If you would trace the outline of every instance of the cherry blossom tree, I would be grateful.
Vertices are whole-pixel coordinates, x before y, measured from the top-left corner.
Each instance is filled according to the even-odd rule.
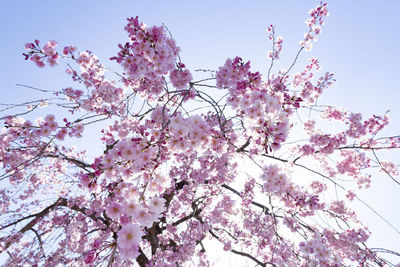
[[[391,178],[397,186],[399,172],[395,163],[381,159],[380,151],[400,149],[400,136],[381,136],[381,130],[390,122],[387,113],[363,119],[361,114],[326,105],[318,105],[318,98],[336,81],[332,73],[319,74],[320,64],[316,58],[311,58],[306,66],[293,73],[299,54],[310,49],[321,32],[321,28],[328,13],[326,4],[322,3],[310,11],[306,33],[292,64],[286,70],[274,71],[274,63],[279,59],[284,40],[277,36],[273,24],[267,30],[273,48],[268,54],[270,66],[264,73],[251,71],[250,62],[238,57],[227,59],[218,70],[189,70],[179,56],[180,49],[165,26],[147,27],[136,18],[129,18],[125,29],[128,35],[127,43],[118,45],[119,53],[109,59],[120,64],[120,71],[105,67],[90,50],[79,50],[72,44],[59,49],[56,41],[49,41],[43,45],[37,40],[25,45],[24,59],[34,62],[38,67],[55,67],[62,61],[68,64],[67,74],[72,78],[71,87],[53,91],[29,87],[47,95],[48,99],[35,100],[3,109],[0,143],[1,180],[0,251],[7,266],[173,266],[214,265],[209,253],[213,248],[212,242],[221,243],[224,251],[237,255],[258,266],[393,266],[381,252],[399,253],[369,247],[366,242],[371,234],[349,206],[350,201],[362,201],[355,192],[342,184],[343,179],[351,180],[358,189],[368,188],[377,170]],[[93,159],[87,156],[91,147],[77,148],[73,144],[80,139],[99,139],[102,151]],[[28,117],[40,109],[44,116],[34,119]],[[89,128],[95,125],[103,130],[99,133]],[[21,107],[26,109],[22,112],[12,112]],[[338,190],[346,197],[338,197]]]

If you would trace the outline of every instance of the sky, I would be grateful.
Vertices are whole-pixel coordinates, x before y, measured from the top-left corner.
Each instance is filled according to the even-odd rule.
[[[52,1],[4,1],[0,2],[0,47],[1,51],[0,70],[0,103],[14,103],[26,101],[39,95],[15,84],[23,84],[51,90],[59,90],[73,85],[63,68],[51,68],[39,69],[30,62],[25,62],[22,55],[25,43],[38,39],[44,44],[47,40],[56,40],[60,47],[74,43],[80,50],[90,49],[105,65],[115,67],[108,59],[118,52],[117,44],[126,42],[126,35],[123,29],[127,17],[137,16],[149,26],[165,24],[181,48],[181,59],[191,69],[215,69],[224,64],[226,58],[238,56],[251,61],[253,70],[266,74],[269,62],[266,55],[271,46],[266,31],[268,25],[275,24],[277,35],[283,37],[283,50],[275,71],[288,66],[298,50],[298,44],[307,28],[304,22],[310,9],[315,7],[320,1],[269,1],[213,1],[209,0],[197,1],[82,1],[71,0],[61,2]],[[312,51],[301,55],[296,70],[300,70],[307,57],[318,57],[324,70],[335,73],[337,83],[324,94],[322,102],[340,106],[348,110],[363,113],[365,118],[373,114],[381,115],[390,109],[391,124],[382,135],[400,134],[399,75],[400,54],[398,49],[400,41],[400,20],[398,16],[400,1],[356,1],[328,1],[329,16],[321,34]],[[372,188],[359,195],[395,226],[400,230],[400,217],[398,208],[400,187],[391,182],[388,177],[381,176],[374,179]],[[371,246],[400,250],[400,236],[367,208],[361,205],[358,208],[361,217],[375,234],[371,239]],[[399,164],[398,152],[385,154]]]

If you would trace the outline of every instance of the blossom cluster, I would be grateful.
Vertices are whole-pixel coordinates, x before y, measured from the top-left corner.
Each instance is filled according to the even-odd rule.
[[[217,88],[231,88],[236,91],[245,90],[247,86],[246,81],[249,82],[248,78],[248,74],[250,69],[250,63],[249,61],[245,63],[243,61],[240,57],[236,57],[233,59],[227,59],[224,65],[220,67],[216,75],[217,81]]]
[[[186,88],[189,83],[192,79],[192,76],[189,70],[188,69],[184,69],[185,67],[186,66],[182,63],[179,63],[177,64],[178,68],[170,72],[170,79],[173,86],[177,89],[182,89]]]
[[[289,122],[287,119],[287,112],[283,108],[287,102],[283,103],[282,99],[283,95],[269,93],[267,89],[261,84],[260,76],[258,72],[254,73],[250,72],[250,62],[244,63],[241,58],[237,57],[234,60],[228,59],[223,66],[219,68],[216,76],[217,80],[217,86],[220,88],[228,88],[230,92],[230,96],[228,100],[230,104],[240,116],[246,118],[250,132],[247,134],[250,136],[254,135],[253,151],[263,151],[267,152],[273,149],[279,149],[281,143],[285,141],[289,130]],[[280,87],[277,85],[272,88]],[[278,83],[281,84],[280,80]]]
[[[159,95],[162,91],[164,80],[163,76],[170,72],[174,72],[171,75],[173,83],[178,83],[179,87],[184,86],[191,78],[189,71],[178,72],[180,70],[174,70],[175,62],[180,49],[176,46],[175,41],[167,36],[163,26],[147,28],[144,24],[139,22],[138,17],[134,18],[129,18],[127,26],[125,28],[131,41],[123,45],[119,45],[120,50],[117,56],[111,58],[121,64],[129,78],[124,81],[131,85],[140,92],[145,92],[149,95]],[[178,82],[179,79],[183,81]]]
[[[284,192],[289,185],[289,182],[287,177],[277,165],[271,165],[264,168],[265,170],[261,177],[261,179],[265,181],[264,186],[265,190],[271,193],[280,193]]]
[[[309,32],[308,32],[304,34],[304,39],[299,44],[307,50],[311,50],[312,46],[312,42],[318,41],[317,40],[318,36],[321,32],[321,26],[323,26],[324,22],[324,18],[328,16],[329,14],[327,8],[327,4],[325,3],[321,3],[320,5],[310,11],[309,13],[311,17],[310,19],[306,20],[306,23],[309,28]]]
[[[317,148],[318,147],[320,152],[323,153],[329,154],[333,153],[336,149],[345,144],[346,144],[346,137],[347,136],[342,133],[340,133],[332,137],[330,134],[315,134],[310,137],[310,142],[314,144]]]
[[[274,25],[270,25],[267,29],[267,32],[269,32],[269,38],[273,43],[273,49],[272,51],[268,51],[268,58],[270,58],[272,60],[279,59],[279,56],[282,50],[283,38],[279,36],[280,37],[275,37],[275,29]]]
[[[359,113],[351,113],[348,118],[349,128],[346,132],[347,135],[354,138],[358,138],[365,135],[369,132],[372,136],[381,130],[388,124],[389,120],[388,116],[386,115],[382,117],[382,116],[373,115],[371,118],[363,122],[362,121],[362,115]]]
[[[330,255],[329,251],[319,238],[314,238],[308,240],[304,242],[300,242],[299,246],[301,251],[302,252],[307,255],[314,255],[317,259],[326,260]]]
[[[42,47],[44,48],[40,48],[39,44],[39,40],[36,40],[32,43],[26,43],[25,45],[25,49],[29,51],[28,52],[23,54],[27,60],[29,58],[39,67],[44,67],[45,65],[44,60],[47,59],[47,63],[51,66],[53,67],[58,64],[57,63],[57,59],[59,58],[59,54],[56,50],[57,42],[55,41],[49,41]]]
[[[168,126],[169,134],[169,140],[168,142],[172,148],[175,148],[182,151],[186,151],[190,149],[199,149],[203,148],[209,144],[214,145],[217,149],[217,144],[211,142],[212,130],[209,124],[200,116],[192,116],[188,118],[184,118],[179,112],[175,116],[171,117],[171,120]]]

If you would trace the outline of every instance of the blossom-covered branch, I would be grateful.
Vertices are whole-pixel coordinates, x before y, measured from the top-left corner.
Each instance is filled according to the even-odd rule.
[[[390,262],[384,258],[385,249],[370,249],[368,241],[371,234],[349,206],[350,201],[359,201],[399,233],[397,229],[358,195],[358,191],[369,187],[376,174],[385,174],[398,184],[398,164],[385,160],[380,151],[399,151],[400,135],[382,136],[381,132],[389,122],[388,114],[372,116],[366,119],[360,114],[327,105],[318,105],[320,97],[336,82],[331,72],[317,74],[321,69],[318,59],[312,57],[298,73],[293,73],[302,52],[310,49],[319,34],[328,13],[326,4],[322,3],[310,11],[306,33],[293,60],[285,70],[275,71],[274,66],[283,51],[283,39],[276,36],[277,28],[271,25],[269,29],[272,50],[267,54],[271,63],[265,76],[260,72],[252,70],[250,61],[237,57],[228,59],[216,70],[199,69],[192,73],[180,58],[180,48],[164,26],[148,27],[136,17],[128,19],[125,29],[128,35],[127,42],[118,45],[118,53],[109,59],[118,63],[120,70],[110,70],[90,51],[67,45],[59,51],[57,41],[49,41],[43,45],[38,39],[26,44],[23,56],[41,68],[65,65],[72,84],[55,91],[21,85],[44,95],[41,99],[6,106],[1,110],[0,157],[1,170],[0,205],[0,250],[7,266],[55,266],[59,265],[116,266],[210,266],[214,263],[208,241],[221,243],[224,251],[260,266],[311,266],[384,265]],[[336,127],[326,128],[326,122]]]

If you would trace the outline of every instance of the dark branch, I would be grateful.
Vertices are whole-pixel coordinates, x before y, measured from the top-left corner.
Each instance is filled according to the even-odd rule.
[[[251,201],[251,204],[258,207],[262,209],[264,214],[268,215],[270,214],[269,212],[269,208],[267,207],[266,206],[254,201]],[[236,190],[229,186],[225,184],[223,184],[220,186],[230,191],[239,196],[241,196],[241,194]]]

